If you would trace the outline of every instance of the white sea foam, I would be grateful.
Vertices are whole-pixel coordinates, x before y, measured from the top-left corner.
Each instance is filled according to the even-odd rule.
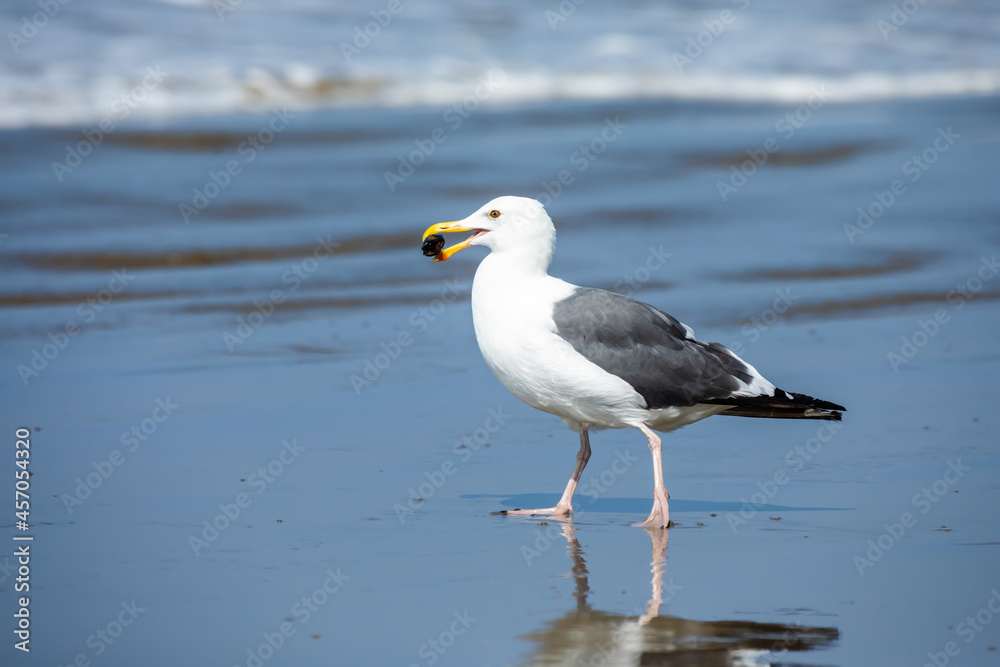
[[[30,38],[0,60],[0,127],[96,125],[102,120],[161,119],[258,111],[280,106],[295,110],[366,106],[448,105],[473,95],[480,78],[491,69],[503,69],[504,81],[483,104],[514,103],[564,99],[675,99],[794,104],[805,100],[816,86],[829,91],[831,103],[1000,93],[1000,24],[988,3],[961,3],[942,9],[929,3],[893,22],[891,5],[880,2],[819,2],[809,14],[772,0],[719,0],[714,6],[678,7],[629,1],[612,7],[584,4],[558,22],[559,3],[522,0],[454,4],[439,0],[408,3],[386,22],[383,3],[359,10],[355,4],[297,0],[271,5],[222,0],[232,11],[217,11],[218,4],[200,0],[109,0],[101,3],[68,3]],[[24,18],[0,8],[6,27],[17,35]],[[150,66],[167,74],[155,87],[142,84]]]

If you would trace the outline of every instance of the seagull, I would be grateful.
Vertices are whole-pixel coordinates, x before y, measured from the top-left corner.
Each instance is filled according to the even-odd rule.
[[[424,253],[439,262],[470,246],[484,246],[491,251],[479,264],[473,283],[471,301],[475,332],[485,363],[508,390],[527,405],[560,417],[570,429],[579,433],[580,445],[572,475],[559,502],[552,508],[509,510],[501,514],[570,516],[574,492],[591,454],[589,431],[632,427],[646,436],[654,468],[654,504],[648,517],[636,526],[654,529],[670,527],[668,494],[663,481],[660,432],[669,432],[714,415],[773,418],[841,420],[843,406],[777,388],[754,368],[719,343],[698,341],[690,327],[652,306],[617,293],[574,285],[548,274],[556,239],[555,226],[541,203],[525,197],[505,196],[494,199],[463,220],[434,224],[424,232]],[[444,249],[442,233],[473,232],[470,238]]]

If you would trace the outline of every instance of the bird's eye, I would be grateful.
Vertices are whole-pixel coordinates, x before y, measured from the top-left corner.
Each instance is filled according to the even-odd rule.
[[[489,215],[490,218],[495,219],[499,218],[501,214],[499,210],[490,210]]]

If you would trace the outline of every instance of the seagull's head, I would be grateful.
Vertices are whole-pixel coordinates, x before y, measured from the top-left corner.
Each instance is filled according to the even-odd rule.
[[[433,261],[445,261],[455,253],[470,246],[480,245],[488,248],[495,253],[503,253],[543,263],[543,269],[547,268],[553,252],[555,241],[555,227],[541,203],[533,199],[514,196],[503,196],[492,200],[463,220],[434,224],[424,232],[424,240],[434,234],[453,232],[474,232],[472,236],[435,254]]]

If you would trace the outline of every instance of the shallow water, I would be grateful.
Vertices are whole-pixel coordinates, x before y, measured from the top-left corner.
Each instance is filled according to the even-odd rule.
[[[1000,628],[988,606],[997,587],[997,356],[998,295],[992,264],[1000,237],[994,169],[999,157],[995,96],[931,101],[823,105],[789,136],[777,124],[798,106],[678,102],[555,102],[484,109],[471,116],[391,192],[386,179],[420,140],[446,124],[443,109],[301,112],[249,161],[239,146],[272,122],[272,113],[137,126],[99,146],[59,182],[52,166],[80,136],[76,130],[22,130],[0,133],[0,340],[3,431],[12,442],[15,426],[38,428],[32,435],[32,653],[27,659],[3,641],[4,663],[69,664],[81,653],[96,665],[168,664],[377,665],[641,664],[666,663],[922,664],[954,643],[950,664],[994,665]],[[558,420],[520,404],[488,373],[476,346],[467,298],[480,249],[434,265],[419,254],[420,234],[432,222],[462,218],[496,194],[541,195],[561,234],[552,273],[577,283],[616,289],[668,310],[706,338],[731,346],[779,386],[847,405],[844,424],[713,418],[665,437],[664,461],[675,528],[665,537],[630,527],[652,503],[648,455],[641,433],[596,432],[573,523],[493,516],[498,509],[554,504],[572,467],[577,440]],[[771,138],[781,146],[724,201],[718,185]],[[180,205],[192,205],[232,160],[242,169],[186,224]],[[875,213],[896,178],[906,187],[887,209],[859,227],[857,207]],[[934,149],[934,162],[911,181],[912,157]],[[613,141],[595,142],[610,122],[622,129]],[[2,584],[6,609],[13,608],[10,574]],[[950,129],[956,140],[939,151],[933,143]]]

